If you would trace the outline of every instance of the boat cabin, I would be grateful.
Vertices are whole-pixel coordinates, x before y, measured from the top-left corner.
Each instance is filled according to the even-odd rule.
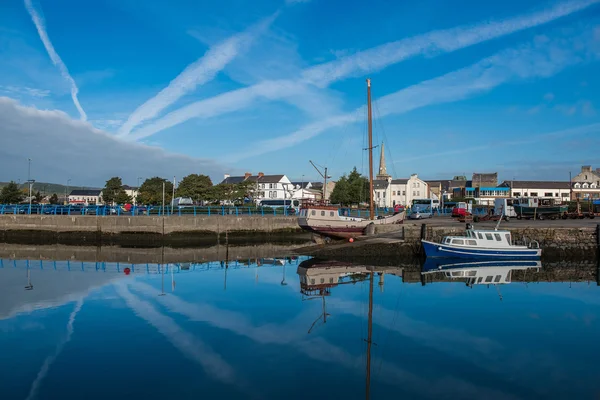
[[[513,245],[511,234],[509,231],[491,230],[484,230],[466,229],[466,236],[448,236],[443,238],[441,243],[444,244],[456,246],[493,248],[505,248]]]

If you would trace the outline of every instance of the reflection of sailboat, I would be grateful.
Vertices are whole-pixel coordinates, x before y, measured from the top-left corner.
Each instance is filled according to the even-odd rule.
[[[365,391],[366,399],[370,399],[371,379],[371,348],[373,343],[372,339],[373,309],[374,267],[370,266],[349,265],[345,263],[333,261],[321,261],[313,259],[309,259],[301,263],[298,268],[298,273],[300,281],[300,289],[302,294],[308,297],[309,300],[321,297],[323,302],[323,309],[322,313],[313,323],[307,333],[311,332],[318,321],[323,317],[323,324],[326,323],[326,318],[330,315],[326,311],[325,297],[331,295],[331,288],[343,284],[351,284],[369,279],[368,331],[366,342],[367,343],[366,360],[366,376]],[[401,276],[403,270],[396,268],[391,268],[380,272],[380,280],[379,284],[383,289],[383,277],[386,272]]]
[[[457,280],[465,282],[467,286],[482,284],[507,284],[511,283],[511,271],[516,270],[536,269],[538,272],[542,265],[540,261],[534,260],[517,260],[487,261],[448,263],[448,259],[443,261],[428,258],[423,265],[421,274],[425,276],[439,274],[443,274],[444,279]],[[436,279],[433,277],[432,282]]]

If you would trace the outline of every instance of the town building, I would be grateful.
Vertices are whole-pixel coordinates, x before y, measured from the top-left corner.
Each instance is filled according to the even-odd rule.
[[[484,205],[493,205],[496,198],[506,198],[510,197],[510,187],[503,187],[498,185],[498,173],[473,173],[471,181],[464,181],[464,187],[461,181],[461,185],[452,189],[453,197],[464,198],[468,200],[471,199],[474,203]]]
[[[126,194],[131,197],[132,201],[132,204],[136,205],[137,203],[137,197],[139,193],[139,188],[135,187],[132,187],[127,185],[123,185],[122,187]]]
[[[430,195],[427,183],[419,178],[417,174],[412,174],[410,178],[400,179],[393,179],[387,172],[384,153],[384,149],[382,144],[380,159],[379,170],[373,183],[373,199],[376,207],[392,207],[398,204],[409,207],[414,199],[426,199]]]
[[[256,175],[247,172],[244,176],[231,176],[226,174],[221,184],[238,184],[246,181],[255,182],[254,192],[254,201],[257,202],[268,199],[274,200],[279,199],[291,199],[294,191],[294,186],[290,180],[284,175],[265,175],[264,173],[260,172]]]
[[[581,172],[571,179],[572,193],[573,200],[578,199],[596,199],[600,198],[600,167],[593,170],[591,166],[587,165],[581,167]]]
[[[74,205],[98,205],[102,204],[102,196],[101,198],[102,190],[100,189],[91,189],[81,190],[77,189],[71,191],[68,197],[69,204]]]
[[[509,181],[505,181],[499,186],[502,187],[510,188],[509,197],[538,197],[549,198],[563,202],[569,201],[571,188],[568,181],[522,181],[513,180]]]

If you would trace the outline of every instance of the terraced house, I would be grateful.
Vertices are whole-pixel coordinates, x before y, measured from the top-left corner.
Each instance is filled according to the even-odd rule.
[[[586,165],[588,166],[582,166],[581,172],[571,179],[571,187],[573,199],[596,199],[600,198],[600,168],[592,169],[592,166]]]

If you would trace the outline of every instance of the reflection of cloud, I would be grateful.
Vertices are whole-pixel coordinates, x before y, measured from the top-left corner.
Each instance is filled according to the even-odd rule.
[[[289,324],[284,326],[269,324],[255,327],[246,316],[240,313],[221,309],[205,304],[188,303],[173,295],[159,297],[159,302],[166,306],[169,311],[183,315],[193,321],[202,321],[219,328],[228,330],[241,336],[247,337],[258,343],[265,344],[289,344],[310,358],[324,363],[334,363],[360,374],[364,373],[365,363],[364,356],[354,356],[344,349],[329,343],[323,339],[319,337],[306,340],[307,315],[301,315]],[[479,387],[463,380],[448,376],[432,378],[422,378],[389,362],[374,357],[371,365],[381,365],[376,377],[380,380],[392,385],[402,385],[405,390],[427,397],[435,397],[451,395],[474,398],[485,391],[487,399],[508,399],[512,396],[487,388]],[[156,289],[144,283],[136,282],[131,285],[138,291],[149,296],[156,296]]]
[[[60,354],[66,345],[70,340],[72,336],[74,330],[73,326],[75,321],[75,319],[83,304],[83,298],[76,303],[75,309],[71,313],[68,320],[67,329],[67,334],[63,341],[59,343],[56,349],[54,354],[46,358],[36,378],[32,384],[27,400],[35,398],[38,389],[40,384],[43,380],[47,374],[51,365]]]
[[[235,371],[222,357],[203,342],[188,332],[183,330],[170,318],[164,315],[159,312],[147,302],[139,300],[136,296],[132,295],[123,284],[115,284],[114,287],[117,292],[125,301],[128,306],[134,311],[136,315],[143,319],[155,328],[175,347],[185,356],[201,365],[205,372],[220,381],[228,383],[236,383]],[[156,295],[155,291],[152,295]]]
[[[469,347],[469,358],[475,352],[477,352],[488,355],[496,351],[502,350],[502,346],[495,342],[487,338],[474,336],[465,331],[448,328],[441,326],[435,326],[425,322],[412,319],[401,312],[394,312],[383,308],[378,311],[376,324],[380,325],[389,330],[395,331],[405,336],[413,338],[418,340],[420,344],[454,355],[461,354],[463,348]],[[336,299],[330,299],[329,305],[344,313],[350,314],[359,317],[365,317],[362,312],[362,303]]]

